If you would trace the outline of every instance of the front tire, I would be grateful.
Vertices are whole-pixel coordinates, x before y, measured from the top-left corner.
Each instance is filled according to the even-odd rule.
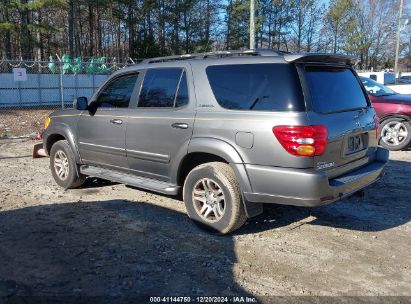
[[[50,153],[50,166],[53,177],[56,183],[60,186],[66,189],[78,188],[85,183],[86,177],[78,172],[78,168],[76,163],[74,154],[70,146],[66,140],[61,140],[54,143],[52,147]]]
[[[245,223],[246,219],[240,188],[233,169],[228,164],[219,162],[210,162],[195,167],[188,175],[185,181],[183,191],[183,197],[188,215],[193,222],[201,228],[210,231],[221,234],[227,234],[239,228]]]
[[[380,145],[387,149],[392,151],[396,151],[401,150],[405,148],[410,144],[411,140],[411,126],[409,122],[402,118],[394,117],[395,118],[390,118],[383,121],[380,128]]]

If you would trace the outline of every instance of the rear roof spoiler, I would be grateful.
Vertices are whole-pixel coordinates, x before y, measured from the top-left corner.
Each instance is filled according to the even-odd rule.
[[[315,53],[307,54],[290,54],[284,55],[284,59],[288,62],[305,62],[328,63],[333,63],[342,64],[350,66],[354,65],[358,62],[358,58],[352,56],[336,54]]]

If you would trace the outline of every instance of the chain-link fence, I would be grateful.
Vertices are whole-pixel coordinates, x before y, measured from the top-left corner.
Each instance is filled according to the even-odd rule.
[[[82,96],[90,98],[93,93],[108,77],[111,73],[130,64],[107,63],[101,60],[92,60],[88,62],[77,62],[68,60],[44,62],[15,61],[3,60],[0,63],[0,109],[37,108],[50,108],[54,109],[71,107],[73,99]]]
[[[49,62],[35,61],[7,60],[0,60],[0,138],[9,138],[15,136],[24,136],[41,131],[44,119],[48,115],[55,110],[71,108],[75,98],[83,96],[90,98],[99,87],[113,72],[135,63],[131,62],[123,64],[112,62],[108,63],[104,58],[95,59],[85,62],[76,59],[72,60],[64,56],[55,62],[51,57]]]

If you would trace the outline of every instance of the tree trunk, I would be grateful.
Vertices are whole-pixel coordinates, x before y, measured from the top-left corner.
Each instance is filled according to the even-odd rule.
[[[128,40],[129,53],[130,57],[134,57],[135,53],[135,30],[134,25],[135,13],[133,5],[134,1],[132,0],[130,0],[128,4],[128,22],[129,42]]]
[[[121,21],[119,20],[117,21],[116,38],[116,57],[117,57],[120,62],[122,57],[121,50],[122,52],[121,45]],[[132,57],[130,53],[129,52],[129,57]],[[135,49],[134,47],[133,50]]]
[[[173,26],[173,52],[174,54],[178,54],[179,52],[179,0],[175,0],[174,5],[175,5],[173,15],[173,22],[172,20]]]
[[[69,36],[68,38],[69,42],[69,53],[72,58],[74,55],[74,50],[75,30],[75,17],[74,0],[69,0],[69,11],[68,18]]]
[[[333,52],[334,54],[337,53],[337,46],[338,32],[337,27],[334,32],[334,39],[333,48]]]
[[[185,52],[186,54],[190,53],[190,49],[189,48],[190,44],[189,31],[189,26],[187,12],[185,9],[183,13],[183,18],[185,33]]]
[[[229,49],[230,49],[231,30],[231,20],[232,10],[233,0],[229,0],[229,4],[227,8],[227,25],[226,42],[226,48]]]
[[[98,42],[97,55],[100,56],[103,54],[103,32],[101,24],[100,14],[100,10],[98,10],[97,15],[98,15],[97,22]]]
[[[269,9],[268,26],[268,48],[272,48],[272,31],[271,33],[272,29],[271,30],[272,22],[272,15],[271,2],[270,4]]]
[[[89,57],[93,57],[94,55],[94,13],[93,2],[92,0],[88,0],[88,6],[89,30],[89,42],[88,55]]]
[[[206,11],[205,30],[205,51],[207,51],[209,50],[209,46],[211,26],[211,11],[212,11],[211,7],[210,0],[207,0],[206,3]]]
[[[165,34],[165,17],[163,12],[164,8],[164,4],[165,5],[163,0],[159,0],[158,5],[158,38],[160,46],[160,52],[161,54],[165,54],[166,39]]]
[[[36,38],[37,42],[36,49],[37,47],[36,58],[37,56],[36,60],[41,61],[43,56],[43,42],[41,33],[39,29],[36,32]],[[37,25],[41,25],[42,21],[41,10],[39,10],[35,12]]]
[[[75,22],[75,33],[76,31],[75,40],[75,56],[82,56],[83,54],[81,39],[83,39],[83,28],[81,20],[80,21],[81,15],[81,7],[78,3],[77,8]]]
[[[21,57],[24,59],[33,59],[32,56],[32,49],[33,51],[32,40],[31,35],[29,29],[30,20],[29,16],[29,12],[27,8],[23,8],[20,10],[20,14],[21,26],[20,32],[21,40],[20,38],[21,52]],[[28,0],[21,0],[22,5],[28,4]]]
[[[12,53],[12,45],[11,36],[11,32],[10,30],[6,30],[5,33],[5,42],[4,40],[5,45],[5,49],[6,55],[5,53],[6,58],[13,58],[14,56]],[[10,22],[10,17],[7,9],[4,11],[5,21]]]

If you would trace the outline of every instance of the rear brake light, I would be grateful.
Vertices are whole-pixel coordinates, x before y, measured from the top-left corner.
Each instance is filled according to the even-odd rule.
[[[290,154],[298,156],[318,156],[323,154],[326,148],[327,144],[327,127],[320,125],[315,125],[313,126],[276,126],[272,129],[274,134],[280,143]]]

